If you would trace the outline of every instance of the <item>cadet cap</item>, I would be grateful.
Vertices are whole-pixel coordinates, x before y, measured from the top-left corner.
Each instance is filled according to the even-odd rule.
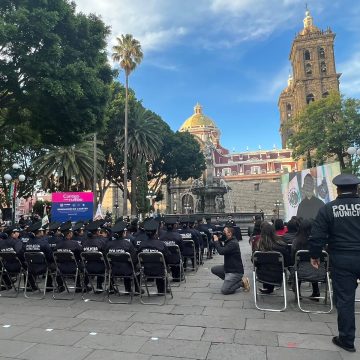
[[[127,223],[123,221],[120,221],[116,223],[111,229],[112,232],[115,233],[123,232],[127,227]]]
[[[164,219],[165,224],[172,225],[177,223],[177,221],[175,217],[171,217],[165,216]]]
[[[59,229],[62,232],[66,231],[71,230],[72,225],[71,221],[67,221],[67,222],[62,223]]]
[[[151,219],[147,221],[144,224],[144,230],[147,231],[156,231],[158,229],[159,225],[159,223],[153,219]]]
[[[360,183],[360,179],[356,176],[352,174],[339,174],[341,175],[337,175],[332,181],[334,185],[339,186],[352,186],[356,185]]]
[[[42,222],[40,221],[38,222],[37,222],[31,225],[28,229],[29,232],[35,232],[45,230],[42,227]]]

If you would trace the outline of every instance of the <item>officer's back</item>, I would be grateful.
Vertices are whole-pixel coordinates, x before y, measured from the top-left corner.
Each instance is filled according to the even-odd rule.
[[[174,227],[177,221],[173,218],[165,218],[165,224],[166,230],[164,229],[161,233],[159,237],[159,240],[164,242],[164,244],[168,247],[170,247],[176,245],[178,246],[181,253],[183,252],[183,241],[182,237],[179,233],[179,232],[174,230]],[[180,261],[180,257],[172,252],[171,251],[171,255],[169,257],[169,262],[174,264]]]

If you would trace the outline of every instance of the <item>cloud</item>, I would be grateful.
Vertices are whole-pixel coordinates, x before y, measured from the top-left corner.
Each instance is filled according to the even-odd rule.
[[[360,96],[360,51],[356,51],[353,55],[348,61],[338,64],[338,68],[342,75],[340,79],[340,88],[343,93],[347,96],[356,97]]]

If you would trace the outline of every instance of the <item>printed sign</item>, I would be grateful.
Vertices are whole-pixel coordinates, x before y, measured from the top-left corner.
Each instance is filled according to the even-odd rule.
[[[62,222],[70,220],[73,222],[75,221],[92,219],[93,215],[93,192],[58,192],[52,194],[51,221],[58,221]]]
[[[288,221],[293,216],[301,217],[305,219],[313,219],[315,218],[320,207],[321,207],[326,203],[335,199],[337,195],[335,185],[332,184],[332,180],[336,175],[340,174],[340,167],[338,162],[315,167],[317,168],[306,169],[302,171],[285,174],[281,176],[281,183],[285,213],[285,220]]]

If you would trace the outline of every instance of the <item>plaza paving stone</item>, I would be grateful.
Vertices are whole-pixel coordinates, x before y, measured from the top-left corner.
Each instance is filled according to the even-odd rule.
[[[307,314],[299,311],[292,292],[288,290],[288,307],[285,312],[277,313],[258,311],[254,306],[253,289],[248,293],[241,290],[232,295],[223,295],[220,291],[222,281],[210,273],[211,266],[222,263],[224,257],[217,255],[211,260],[205,260],[205,264],[197,272],[187,271],[187,282],[173,288],[174,298],[169,298],[164,306],[150,305],[142,305],[138,298],[134,298],[133,304],[110,304],[106,302],[82,301],[79,294],[71,301],[54,301],[49,293],[43,301],[25,299],[22,295],[14,299],[0,297],[0,360],[12,359],[45,360],[98,360],[102,359],[141,360],[188,360],[192,359],[215,360],[241,359],[264,360],[314,360],[347,360],[358,359],[360,353],[350,354],[334,346],[331,341],[332,336],[337,335],[336,310],[331,314]],[[246,238],[240,244],[243,256],[246,274],[251,278],[250,249]],[[261,302],[271,305],[279,305],[281,298],[272,295],[262,297]],[[357,315],[356,346],[360,352],[360,316]],[[307,307],[316,308],[322,306],[305,299]],[[305,288],[303,294],[305,297],[309,289]],[[360,303],[356,308],[360,312]]]

